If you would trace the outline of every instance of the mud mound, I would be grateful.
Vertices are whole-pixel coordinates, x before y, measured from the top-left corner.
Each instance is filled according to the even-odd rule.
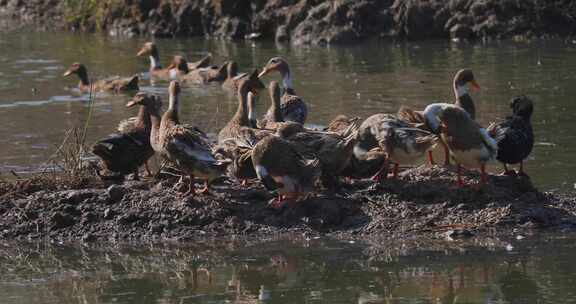
[[[214,186],[210,194],[182,198],[174,188],[175,180],[129,182],[119,185],[105,185],[100,182],[74,184],[76,188],[48,188],[40,190],[41,186],[19,188],[12,184],[3,183],[2,189],[12,189],[0,192],[0,239],[31,239],[47,237],[53,239],[90,241],[99,239],[122,240],[183,240],[209,235],[251,235],[284,233],[288,232],[369,235],[383,235],[394,237],[432,233],[443,233],[450,230],[464,231],[464,236],[480,231],[526,228],[532,229],[555,228],[573,229],[576,225],[576,203],[573,197],[538,192],[526,177],[512,177],[490,176],[489,184],[479,189],[455,187],[455,174],[451,168],[423,166],[403,172],[398,180],[387,180],[377,185],[367,179],[343,185],[339,194],[320,192],[291,209],[271,210],[266,203],[273,197],[256,183],[243,188],[226,180]],[[477,181],[477,174],[471,173],[466,176],[467,181]]]

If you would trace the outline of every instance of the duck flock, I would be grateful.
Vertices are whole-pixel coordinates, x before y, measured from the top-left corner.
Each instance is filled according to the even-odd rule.
[[[431,103],[422,112],[402,106],[397,113],[377,113],[363,120],[357,117],[338,116],[323,130],[306,129],[307,107],[305,101],[294,91],[290,68],[286,60],[280,57],[271,58],[260,72],[238,73],[237,65],[231,60],[219,66],[210,66],[211,56],[189,64],[183,56],[174,56],[170,65],[165,68],[160,64],[157,45],[148,41],[137,54],[150,57],[150,78],[170,80],[168,106],[163,115],[161,97],[139,91],[126,106],[139,108],[138,116],[120,122],[117,133],[99,141],[91,149],[102,161],[103,170],[117,176],[132,174],[138,180],[140,167],[144,166],[149,173],[147,162],[156,152],[179,173],[181,184],[188,177],[187,190],[182,195],[208,193],[211,182],[227,175],[243,185],[249,180],[258,179],[267,190],[276,192],[278,196],[270,202],[271,207],[293,206],[320,187],[337,190],[341,180],[371,178],[376,182],[398,177],[399,166],[415,165],[427,156],[429,164],[435,164],[432,151],[438,147],[444,151],[444,165],[454,161],[458,169],[457,187],[465,187],[461,174],[462,168],[481,170],[480,182],[472,187],[480,187],[488,182],[485,166],[494,159],[501,162],[507,175],[524,175],[523,162],[531,152],[534,140],[530,120],[533,110],[533,103],[527,96],[513,97],[510,104],[512,114],[504,120],[483,128],[475,121],[476,111],[469,89],[480,89],[470,69],[458,70],[453,81],[455,103]],[[203,131],[192,125],[183,123],[179,116],[181,85],[188,83],[200,84],[219,81],[224,89],[237,96],[238,104],[237,111],[218,134],[217,141],[210,140]],[[138,76],[126,78],[117,77],[90,82],[85,65],[75,62],[64,75],[76,74],[80,78],[79,89],[84,92],[110,91],[118,93],[138,90]],[[277,71],[283,81],[269,81],[270,106],[264,117],[255,117],[256,95],[266,87],[261,78]],[[194,187],[195,177],[204,182],[204,187],[197,192]],[[507,167],[513,164],[520,164],[518,172]],[[99,170],[100,177],[108,176]]]

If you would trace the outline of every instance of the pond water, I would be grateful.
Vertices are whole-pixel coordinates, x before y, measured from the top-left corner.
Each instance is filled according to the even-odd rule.
[[[413,247],[416,240],[363,242],[359,241],[312,238],[229,241],[203,241],[176,246],[151,244],[147,246],[115,245],[111,247],[85,246],[70,246],[44,243],[26,244],[0,244],[0,297],[2,303],[218,303],[490,303],[576,303],[576,267],[573,262],[576,251],[576,235],[557,237],[543,235],[524,239],[518,236],[511,240],[493,239],[478,239],[471,242],[418,240],[418,247]]]
[[[535,100],[534,125],[537,143],[527,165],[527,171],[542,190],[569,190],[574,189],[576,164],[573,158],[576,150],[576,134],[573,129],[576,116],[576,72],[576,45],[564,41],[504,42],[471,45],[446,42],[413,42],[409,43],[375,42],[349,47],[309,48],[303,47],[293,48],[268,42],[235,42],[200,39],[157,40],[162,62],[166,63],[172,54],[184,54],[192,61],[211,51],[217,64],[228,59],[236,59],[242,71],[263,66],[270,57],[280,55],[286,58],[292,69],[295,89],[308,103],[310,108],[309,123],[325,124],[339,113],[364,117],[380,112],[394,112],[403,104],[418,109],[433,101],[453,101],[451,80],[455,71],[463,67],[472,68],[483,90],[473,95],[482,125],[499,120],[509,114],[509,100],[513,95],[526,94]],[[1,33],[0,41],[0,173],[37,171],[56,149],[69,128],[85,125],[90,108],[87,97],[70,88],[77,84],[77,79],[65,79],[61,75],[72,62],[80,61],[86,64],[92,78],[110,75],[128,75],[148,71],[148,60],[135,56],[144,39],[114,39],[101,36],[66,33],[36,33],[28,31]],[[228,121],[236,107],[236,101],[228,97],[218,85],[185,88],[183,95],[182,121],[199,126],[209,132],[215,133]],[[135,110],[123,107],[130,97],[126,95],[100,95],[96,100],[88,131],[88,144],[112,132],[120,120],[133,115]],[[167,95],[166,83],[151,84],[146,78],[141,86],[142,90]],[[260,113],[268,106],[268,99],[265,94],[259,101]],[[501,169],[496,163],[491,171],[497,174]],[[266,80],[278,78],[270,75]]]

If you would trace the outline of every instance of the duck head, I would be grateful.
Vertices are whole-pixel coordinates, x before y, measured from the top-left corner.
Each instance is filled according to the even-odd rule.
[[[133,106],[140,105],[146,107],[157,113],[161,110],[162,104],[161,99],[157,96],[142,92],[138,92],[126,105],[126,107],[130,108],[131,107],[135,107]]]
[[[481,88],[476,81],[473,72],[469,69],[460,69],[455,75],[453,82],[454,88],[457,92],[459,96],[463,93],[468,93],[468,86],[475,90],[479,90]]]
[[[69,76],[73,74],[76,74],[80,76],[82,74],[87,74],[87,70],[84,64],[76,62],[77,63],[74,63],[67,69],[63,75],[65,77]]]
[[[258,95],[259,91],[266,88],[265,87],[265,86],[259,78],[258,70],[256,68],[251,74],[240,82],[239,87],[239,92],[242,92],[242,90],[247,89],[255,95]]]
[[[531,99],[524,95],[519,95],[521,96],[517,96],[513,97],[510,103],[510,106],[513,112],[513,114],[524,118],[525,119],[530,119],[533,112],[533,103]]]
[[[287,122],[283,123],[277,128],[276,133],[277,136],[285,139],[290,137],[296,134],[304,131],[304,128],[302,124],[295,122]]]
[[[262,77],[273,71],[278,71],[281,75],[283,80],[283,84],[284,88],[288,89],[292,89],[292,80],[289,66],[286,60],[281,57],[272,57],[267,63],[258,77]]]
[[[139,51],[138,50],[137,56],[154,56],[154,57],[158,56],[158,50],[156,44],[153,42],[146,42]]]
[[[176,55],[175,57],[174,55],[172,62],[170,66],[173,69],[177,69],[177,71],[184,74],[188,74],[189,73],[189,69],[187,60],[182,56]]]

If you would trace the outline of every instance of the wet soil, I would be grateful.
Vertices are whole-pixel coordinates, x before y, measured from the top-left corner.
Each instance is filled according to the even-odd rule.
[[[118,184],[108,184],[94,177],[70,178],[43,176],[0,183],[0,238],[22,240],[46,238],[65,241],[123,240],[128,241],[182,241],[208,236],[248,236],[293,233],[309,235],[320,234],[335,236],[375,236],[395,238],[428,235],[440,235],[452,238],[467,238],[479,233],[512,231],[516,229],[553,229],[576,230],[576,199],[569,195],[538,192],[531,183],[529,178],[516,176],[490,176],[489,183],[479,189],[472,187],[456,188],[454,169],[437,166],[422,166],[402,172],[399,180],[388,179],[377,185],[370,180],[343,182],[338,193],[321,191],[291,208],[275,210],[268,207],[268,201],[274,196],[262,188],[256,180],[243,188],[235,181],[222,181],[213,185],[210,194],[182,197],[174,185],[177,179],[128,181]],[[477,173],[470,172],[465,179],[473,184],[478,181]]]

